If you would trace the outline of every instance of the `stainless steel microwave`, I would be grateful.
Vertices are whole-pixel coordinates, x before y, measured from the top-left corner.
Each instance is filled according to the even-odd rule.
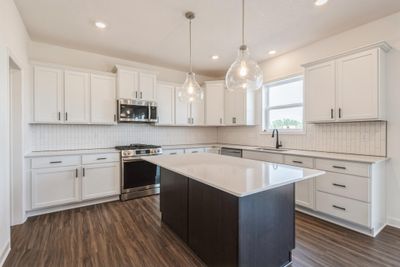
[[[118,99],[118,122],[157,122],[157,103],[152,101],[137,100],[127,99]]]

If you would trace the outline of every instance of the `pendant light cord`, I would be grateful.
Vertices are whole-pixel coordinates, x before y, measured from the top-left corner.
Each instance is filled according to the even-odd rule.
[[[245,0],[242,0],[242,45],[245,45],[245,25],[244,27],[245,21]]]
[[[192,33],[191,29],[192,19],[189,19],[189,45],[190,43],[189,55],[190,71],[192,74]]]

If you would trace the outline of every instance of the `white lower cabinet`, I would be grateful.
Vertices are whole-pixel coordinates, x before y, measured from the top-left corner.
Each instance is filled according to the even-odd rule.
[[[108,163],[104,164],[82,165],[82,200],[92,199],[96,198],[109,196],[119,194],[120,185],[119,168],[119,163]]]
[[[83,201],[103,198],[112,196],[116,196],[120,194],[120,167],[118,153],[104,153],[102,154],[76,155],[56,156],[52,157],[34,158],[30,160],[31,168],[31,177],[30,181],[31,187],[31,201],[30,205],[32,210],[48,208],[70,204],[78,204]],[[81,166],[81,162],[88,163]]]
[[[80,166],[72,166],[70,167],[46,168],[32,170],[31,188],[32,206],[33,209],[59,205],[71,203],[79,201],[80,198],[79,191],[80,182],[79,177],[79,172]]]

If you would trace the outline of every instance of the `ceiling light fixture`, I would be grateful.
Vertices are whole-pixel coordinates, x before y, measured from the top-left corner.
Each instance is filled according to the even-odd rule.
[[[328,1],[329,0],[316,0],[314,3],[315,6],[321,6],[325,5]]]
[[[219,55],[213,55],[212,54],[211,59],[216,60],[220,59],[219,58]]]
[[[204,93],[202,89],[196,80],[195,75],[192,69],[192,40],[191,27],[192,21],[195,17],[195,14],[192,12],[185,12],[185,16],[189,21],[189,60],[190,70],[186,75],[186,79],[182,87],[178,91],[178,99],[183,102],[190,103],[203,101],[204,97]]]
[[[270,55],[272,55],[276,54],[276,50],[271,50],[267,53]]]
[[[244,0],[242,0],[242,43],[239,49],[237,58],[232,64],[229,69],[226,75],[225,82],[228,90],[255,90],[259,89],[262,85],[263,81],[263,75],[261,69],[258,65],[257,62],[250,58],[250,54],[247,46],[245,43],[245,31],[244,33],[245,25],[244,27],[245,19],[244,20],[245,12],[245,4]]]
[[[97,21],[96,20],[95,25],[98,29],[105,29],[107,26],[108,25],[104,22],[101,21]]]

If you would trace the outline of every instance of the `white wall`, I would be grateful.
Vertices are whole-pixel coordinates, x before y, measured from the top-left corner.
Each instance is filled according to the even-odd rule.
[[[264,74],[265,81],[269,81],[285,77],[294,74],[303,73],[302,64],[369,44],[381,41],[387,41],[393,48],[387,57],[387,99],[388,129],[387,136],[388,155],[391,159],[388,164],[387,182],[388,190],[388,210],[389,222],[400,227],[400,143],[399,139],[400,133],[400,89],[400,13],[397,13],[384,18],[314,43],[286,54],[267,61],[261,64]],[[253,132],[245,132],[249,135],[260,135],[259,128],[255,127]]]
[[[12,0],[2,0],[0,3],[0,47],[1,51],[0,74],[0,122],[1,126],[0,139],[1,145],[0,168],[1,172],[0,175],[0,266],[7,255],[10,243],[10,165],[9,160],[10,156],[9,149],[10,145],[9,138],[9,120],[10,94],[8,85],[9,71],[9,55],[12,55],[15,60],[21,65],[22,71],[22,90],[26,90],[27,84],[28,59],[27,54],[27,43],[29,38],[24,25],[17,9]],[[21,214],[22,207],[16,207],[15,212]],[[22,151],[19,150],[21,163],[22,167]],[[20,140],[25,146],[26,146],[25,140]],[[24,132],[24,137],[29,134]],[[23,129],[27,132],[27,127]],[[22,177],[17,177],[17,179],[22,179]]]

